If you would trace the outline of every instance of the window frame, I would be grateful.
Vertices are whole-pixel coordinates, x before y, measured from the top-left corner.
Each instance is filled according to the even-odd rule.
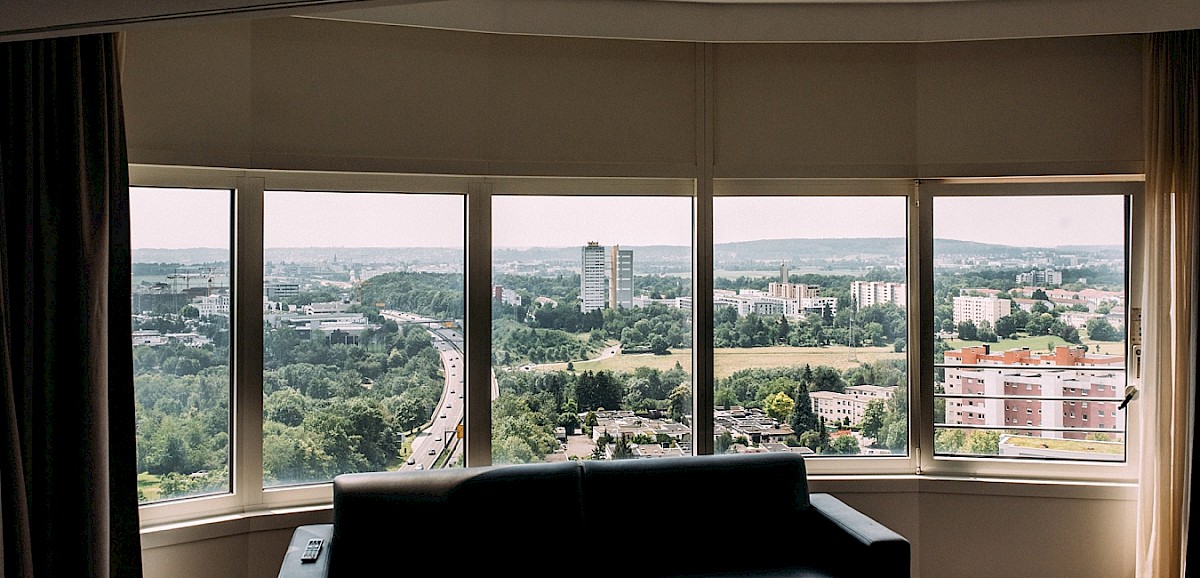
[[[1004,479],[1115,483],[1135,482],[1138,478],[1140,409],[1135,403],[1127,413],[1125,440],[1126,459],[1122,462],[1065,461],[977,456],[935,456],[933,418],[934,409],[933,318],[933,200],[939,197],[1004,197],[1121,195],[1126,197],[1126,309],[1130,319],[1139,314],[1141,299],[1140,285],[1134,281],[1142,278],[1142,228],[1144,175],[1124,174],[1116,175],[1009,177],[922,179],[918,180],[920,219],[928,224],[919,232],[924,264],[918,299],[929,305],[927,315],[921,318],[921,347],[929,359],[920,376],[923,406],[928,417],[920,429],[922,451],[920,473],[943,476],[962,477],[978,476]],[[1131,354],[1135,350],[1136,336],[1130,335],[1126,340],[1126,372],[1133,372],[1137,362]],[[1137,378],[1127,374],[1126,383],[1141,387]]]
[[[1125,483],[1137,479],[1139,411],[1128,411],[1125,463],[1115,464],[1089,462],[1051,463],[1039,460],[975,457],[934,457],[933,443],[932,291],[932,200],[938,196],[989,195],[1110,194],[1117,190],[1128,195],[1127,304],[1140,303],[1141,291],[1134,279],[1141,279],[1143,175],[983,179],[844,179],[645,177],[521,177],[228,169],[130,164],[130,186],[229,189],[234,197],[231,232],[234,315],[229,332],[232,346],[230,463],[231,493],[148,503],[140,506],[142,528],[192,520],[297,507],[328,506],[333,497],[331,483],[262,488],[262,359],[263,197],[265,191],[330,191],[465,195],[465,359],[490,360],[492,252],[491,203],[493,195],[676,196],[692,198],[693,310],[693,454],[713,453],[713,348],[711,295],[713,283],[713,198],[718,197],[797,196],[882,196],[907,198],[907,232],[906,293],[909,425],[907,456],[823,457],[806,461],[813,479],[921,476],[1074,482]],[[465,421],[466,466],[491,465],[490,403],[467,403]],[[467,398],[486,399],[490,386],[490,363],[466,363]]]

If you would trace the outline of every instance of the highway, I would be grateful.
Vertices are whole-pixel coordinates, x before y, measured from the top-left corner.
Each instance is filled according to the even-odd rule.
[[[442,394],[430,419],[430,425],[412,440],[412,453],[401,469],[431,469],[444,452],[448,454],[442,466],[455,463],[462,450],[462,443],[457,437],[456,429],[465,416],[465,377],[463,355],[463,335],[456,330],[444,326],[441,321],[408,313],[391,310],[382,310],[381,315],[400,324],[420,324],[430,332],[432,343],[441,357],[445,379]],[[493,400],[498,396],[498,386],[493,373],[491,387]]]

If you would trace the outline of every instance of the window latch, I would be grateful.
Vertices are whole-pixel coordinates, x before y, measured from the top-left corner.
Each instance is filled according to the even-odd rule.
[[[1138,389],[1132,385],[1128,385],[1125,389],[1125,395],[1123,401],[1118,405],[1118,410],[1121,410],[1125,409],[1129,402],[1136,398],[1138,393]]]

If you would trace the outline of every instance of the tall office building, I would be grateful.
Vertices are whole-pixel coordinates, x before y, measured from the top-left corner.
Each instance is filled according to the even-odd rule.
[[[604,248],[596,242],[592,241],[582,248],[581,255],[582,260],[580,293],[581,311],[586,313],[596,309],[601,309],[605,307],[606,277],[606,257]]]
[[[611,265],[610,280],[609,306],[613,308],[621,307],[631,309],[633,305],[633,250],[621,250],[617,244],[611,248],[610,267]]]
[[[780,264],[780,274],[779,283],[783,284],[787,284],[790,282],[789,277],[789,273],[788,268],[785,262]]]

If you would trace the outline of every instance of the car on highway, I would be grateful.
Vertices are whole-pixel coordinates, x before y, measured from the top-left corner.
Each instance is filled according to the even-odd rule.
[[[406,463],[408,464],[406,465],[414,465],[415,463],[415,458],[411,457],[409,457]]]
[[[448,416],[444,413],[440,415],[441,420],[442,419],[444,419]]]
[[[436,455],[436,450],[432,448],[428,450],[428,455]]]

